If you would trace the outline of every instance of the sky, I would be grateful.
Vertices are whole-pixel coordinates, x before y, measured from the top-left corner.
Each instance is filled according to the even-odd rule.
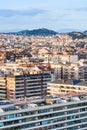
[[[67,31],[76,30],[80,31],[87,30],[87,0],[0,0],[0,32],[18,31],[27,29],[29,30],[41,28],[45,28],[50,29],[61,32],[62,31]]]

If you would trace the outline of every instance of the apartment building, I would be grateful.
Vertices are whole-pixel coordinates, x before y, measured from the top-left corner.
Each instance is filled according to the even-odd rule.
[[[0,75],[0,99],[3,99],[1,100],[6,99],[7,96],[6,91],[7,91],[6,86],[6,78],[3,74],[1,77]]]
[[[54,64],[51,63],[51,68],[53,69],[54,73],[56,79],[80,79],[84,80],[82,79],[87,80],[87,60],[81,60],[77,62],[72,64],[70,63],[65,64],[61,63],[57,64],[52,63]]]
[[[54,63],[54,64],[65,63],[74,63],[78,61],[78,55],[76,54],[71,53],[71,54],[67,52],[59,53],[57,52],[56,54],[51,52],[50,50],[49,53],[46,53],[45,50],[40,53],[43,55],[38,56],[43,59],[44,59],[45,62]],[[44,52],[44,56],[43,54]]]
[[[52,55],[52,59],[51,59],[54,64],[61,63],[74,63],[78,61],[78,55],[76,54],[72,54],[65,52],[64,53],[54,54]]]
[[[51,64],[51,68],[53,69],[53,74],[54,72],[55,79],[61,79],[62,77],[62,64]]]
[[[0,130],[86,130],[87,128],[87,93],[82,94],[84,93],[76,94],[75,92],[74,96],[71,94],[67,96],[62,96],[54,98],[52,97],[47,97],[44,99],[40,98],[40,97],[32,99],[27,98],[26,100],[14,100],[4,101],[0,102]]]
[[[64,65],[63,63],[62,68],[61,73],[62,71],[61,78],[64,79],[71,79],[69,78],[74,79],[83,79],[83,78],[79,76],[79,72],[80,66],[79,66],[75,64],[66,64]]]
[[[50,69],[47,69],[47,67],[43,67],[41,64],[40,67],[35,66],[32,64],[30,68],[29,66],[31,65],[27,63],[27,64],[24,63],[20,64],[7,63],[9,64],[2,66],[4,65],[0,66],[0,73],[0,97],[1,101],[3,99],[12,99],[28,97],[35,96],[44,96],[47,90],[47,83],[51,81],[52,79],[52,77]]]
[[[84,92],[82,93],[87,92],[87,81],[83,80],[84,81],[79,80],[65,79],[67,80],[61,79],[57,79],[59,80],[56,80],[50,83],[48,83],[48,88],[47,86],[48,90],[48,94],[52,95],[53,96],[57,96],[61,94],[64,95],[62,94],[75,93],[79,93]]]
[[[79,72],[82,72],[84,76],[84,72],[81,70],[79,69],[82,67],[79,67],[75,64],[68,64],[70,63],[64,64],[60,63],[58,64],[51,64],[51,66],[53,70],[55,78],[56,79],[66,79],[70,78],[75,79],[82,79],[84,78],[80,76],[82,75],[79,75]]]
[[[43,96],[47,90],[47,83],[51,81],[51,75],[49,73],[43,72],[45,73],[33,74],[27,74],[19,75],[11,76],[7,77],[7,99],[10,99],[21,98],[35,96]]]

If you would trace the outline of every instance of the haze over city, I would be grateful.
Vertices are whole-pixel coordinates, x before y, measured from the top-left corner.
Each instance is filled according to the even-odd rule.
[[[87,25],[86,23],[87,19],[86,14],[87,16],[87,0],[60,0],[62,1],[57,0],[53,1],[54,0],[43,0],[45,1],[39,0],[2,0],[4,1],[0,1],[0,32],[3,31],[16,31],[26,29],[27,29],[46,28],[55,30],[55,31],[80,30],[80,31],[85,30],[87,29]]]

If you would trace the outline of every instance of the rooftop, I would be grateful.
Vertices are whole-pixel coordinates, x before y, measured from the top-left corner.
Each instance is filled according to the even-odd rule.
[[[41,64],[27,63],[22,63],[24,62],[20,63],[16,63],[12,62],[13,63],[9,63],[0,65],[0,76],[3,76],[1,75],[6,76],[4,75],[9,76],[23,75],[26,74],[39,74],[44,71],[45,72],[52,70],[50,68],[50,66]]]
[[[58,79],[50,83],[55,84],[61,84],[74,85],[81,85],[79,84],[83,85],[86,84],[87,86],[86,82],[87,83],[86,81],[77,80],[75,79],[76,80],[70,79]]]
[[[66,104],[66,105],[71,103],[71,102],[73,103],[82,101],[82,102],[86,100],[87,102],[87,93],[69,93],[65,95],[60,96],[62,95],[60,95],[56,97],[48,96],[43,98],[39,96],[37,97],[21,99],[12,100],[0,101],[0,116],[1,114],[1,113],[6,112],[4,113],[18,110],[20,111],[21,110],[29,109],[29,111],[31,111],[35,109],[35,108],[38,109],[42,109],[43,105],[46,109],[47,107],[48,109],[49,105],[56,105],[56,104],[60,106]]]

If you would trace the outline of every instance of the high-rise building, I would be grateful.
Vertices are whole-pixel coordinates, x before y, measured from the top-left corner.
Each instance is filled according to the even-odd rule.
[[[24,63],[24,67],[22,64],[22,66],[18,66],[20,64],[17,64],[17,66],[15,64],[11,64],[6,66],[1,66],[2,70],[0,70],[0,100],[7,99],[11,99],[22,98],[34,96],[44,96],[46,94],[47,88],[47,83],[51,81],[52,77],[51,72],[51,70],[47,70],[47,68],[41,66],[39,67],[42,67],[42,70],[37,67],[32,67],[30,68],[26,66],[29,66]]]
[[[76,94],[75,92],[75,95],[70,95],[62,97],[53,98],[51,97],[43,99],[39,99],[41,98],[39,97],[35,99],[34,98],[32,99],[18,100],[4,101],[0,102],[0,130],[86,130],[87,128],[87,93],[83,94]]]
[[[43,72],[45,73],[33,74],[27,74],[19,75],[11,76],[7,77],[7,99],[23,98],[27,97],[36,96],[43,96],[47,90],[47,83],[51,81],[51,75],[49,73]]]

